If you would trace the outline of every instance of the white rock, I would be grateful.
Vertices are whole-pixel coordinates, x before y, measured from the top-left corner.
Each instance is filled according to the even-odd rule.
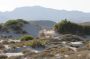
[[[9,57],[14,56],[20,56],[25,55],[21,52],[19,53],[5,53],[5,55]]]

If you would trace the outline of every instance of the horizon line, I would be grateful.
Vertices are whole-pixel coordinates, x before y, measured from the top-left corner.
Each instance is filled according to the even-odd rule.
[[[0,9],[0,13],[11,12],[12,12],[17,9],[20,8],[28,8],[35,7],[39,7],[43,8],[56,10],[59,11],[64,11],[75,12],[76,11],[77,12],[86,13],[90,13],[90,12],[83,11],[79,10],[72,10],[62,9],[58,9],[47,7],[42,6],[38,5],[33,5],[35,6],[27,6],[17,7],[12,10],[5,11],[1,11]]]

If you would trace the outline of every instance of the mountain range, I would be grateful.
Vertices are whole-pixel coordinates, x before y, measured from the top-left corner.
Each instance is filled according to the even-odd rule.
[[[29,21],[32,20],[49,20],[57,22],[61,20],[61,19],[65,19],[66,18],[72,21],[77,22],[86,22],[90,21],[90,13],[87,13],[79,11],[73,11],[59,10],[54,9],[50,8],[47,8],[39,6],[34,6],[30,7],[23,7],[17,8],[12,11],[2,12],[0,12],[0,22],[4,22],[10,19],[19,19],[17,18],[22,19],[24,19]]]

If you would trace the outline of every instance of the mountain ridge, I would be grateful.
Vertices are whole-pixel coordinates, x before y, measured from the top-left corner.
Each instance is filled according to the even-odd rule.
[[[61,20],[61,19],[65,19],[66,18],[70,20],[70,21],[79,22],[83,22],[90,21],[89,18],[90,20],[90,13],[87,13],[79,11],[71,11],[63,10],[59,10],[48,8],[43,7],[39,6],[34,6],[30,7],[23,7],[17,8],[12,11],[8,12],[0,12],[0,21],[3,22],[8,20],[9,19],[16,19],[21,18],[19,19],[33,20],[49,20],[57,22]]]

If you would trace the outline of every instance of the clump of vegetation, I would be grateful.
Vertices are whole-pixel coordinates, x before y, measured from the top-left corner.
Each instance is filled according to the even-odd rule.
[[[3,32],[9,32],[6,26],[3,25],[5,24],[0,24],[0,31]]]
[[[18,19],[14,20],[9,20],[4,24],[7,26],[18,26],[19,27],[24,25],[22,24],[27,24],[29,22],[22,20],[24,19]]]
[[[90,26],[86,26],[80,25],[69,21],[68,22],[66,18],[65,20],[63,20],[55,25],[54,28],[58,33],[65,34],[71,34],[84,35],[82,34],[86,35],[90,35]]]
[[[25,24],[28,24],[28,22],[22,19],[17,19],[17,21]]]
[[[25,35],[21,37],[20,40],[23,41],[27,41],[35,39],[30,35]]]
[[[42,40],[32,40],[31,42],[27,43],[26,42],[26,46],[31,46],[33,48],[39,48],[40,47],[45,48],[46,41]]]
[[[23,20],[24,19],[17,19],[15,20],[8,20],[4,25],[4,27],[9,28],[17,33],[26,33],[22,28],[24,24],[28,24],[28,22]]]

